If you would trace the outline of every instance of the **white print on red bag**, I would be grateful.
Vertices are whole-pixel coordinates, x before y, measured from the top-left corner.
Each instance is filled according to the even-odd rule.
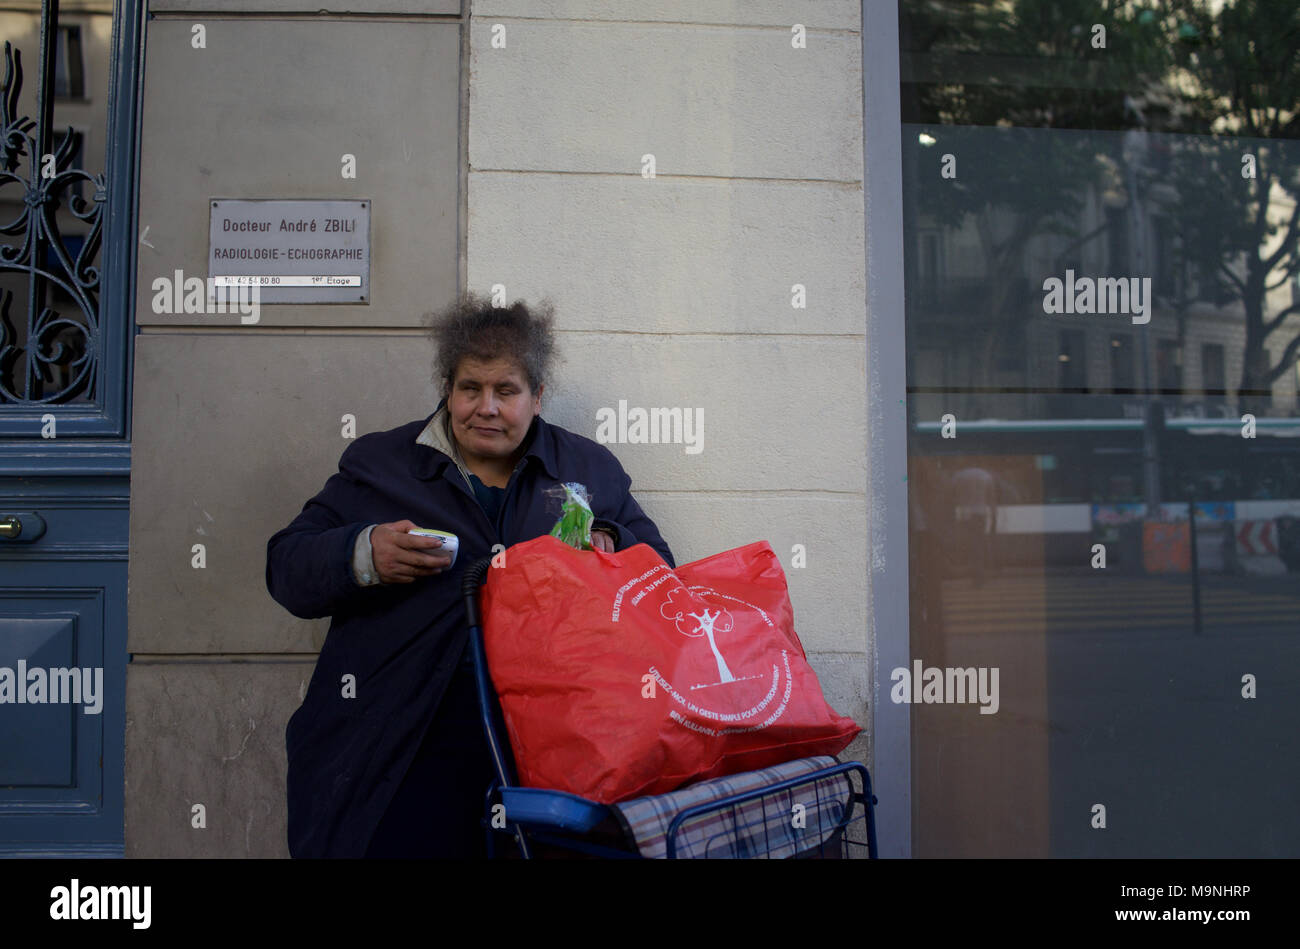
[[[731,632],[736,626],[732,610],[742,607],[754,611],[770,629],[776,626],[766,612],[750,603],[704,586],[687,587],[683,585],[672,589],[660,605],[659,614],[683,636],[707,641],[716,665],[718,681],[689,685],[687,692],[709,689],[707,706],[683,696],[653,665],[649,670],[661,687],[692,716],[722,723],[738,723],[734,726],[715,729],[689,720],[675,709],[669,711],[670,718],[689,729],[715,736],[753,731],[767,727],[783,714],[793,688],[788,652],[781,650],[781,664],[772,664],[770,682],[766,672],[737,676],[728,667],[717,640],[718,635]],[[749,725],[766,711],[781,691],[780,703],[761,722]],[[781,687],[782,670],[785,680],[783,693]]]
[[[717,664],[719,681],[691,686],[692,690],[737,681],[730,671],[718,647],[715,634],[730,632],[734,627],[734,617],[726,608],[717,608],[711,611],[704,597],[725,598],[710,588],[680,586],[670,591],[668,597],[660,606],[660,615],[673,622],[678,632],[691,638],[706,637]],[[758,610],[766,620],[766,614]],[[746,603],[752,609],[758,609]]]

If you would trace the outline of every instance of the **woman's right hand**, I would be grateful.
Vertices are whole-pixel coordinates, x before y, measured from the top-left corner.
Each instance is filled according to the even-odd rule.
[[[381,583],[412,583],[419,577],[438,574],[451,565],[452,555],[436,550],[443,545],[440,538],[408,534],[408,530],[418,527],[411,520],[400,521],[376,525],[371,532],[372,561]]]

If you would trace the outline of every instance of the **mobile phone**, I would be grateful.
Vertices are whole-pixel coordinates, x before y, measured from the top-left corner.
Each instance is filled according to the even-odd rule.
[[[452,560],[448,567],[454,566],[457,557],[459,542],[457,535],[447,532],[434,529],[412,528],[406,533],[415,535],[440,538],[442,542],[441,551],[451,554]]]

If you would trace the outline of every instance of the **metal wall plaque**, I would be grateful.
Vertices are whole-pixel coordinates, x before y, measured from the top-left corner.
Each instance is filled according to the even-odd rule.
[[[370,296],[370,200],[296,200],[214,199],[210,201],[209,295],[218,287],[258,286],[261,304],[294,303],[368,303]]]

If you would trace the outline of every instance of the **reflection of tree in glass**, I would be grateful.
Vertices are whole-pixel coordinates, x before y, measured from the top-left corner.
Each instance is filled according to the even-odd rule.
[[[903,120],[933,127],[937,154],[958,130],[938,126],[967,126],[984,130],[983,147],[960,149],[958,176],[939,189],[927,185],[936,168],[917,164],[916,210],[952,229],[971,220],[986,261],[980,306],[987,325],[983,359],[972,360],[979,372],[992,373],[1009,332],[1018,332],[1039,290],[1023,273],[1033,240],[1053,233],[1073,240],[1057,257],[1057,273],[1074,263],[1073,253],[1111,227],[1127,226],[1128,214],[1115,214],[1094,231],[1079,233],[1076,221],[1090,188],[1100,188],[1110,207],[1131,207],[1130,183],[1119,148],[1105,155],[1099,139],[1059,134],[988,146],[988,128],[1138,130],[1172,133],[1138,151],[1137,200],[1168,216],[1173,237],[1141,260],[1145,272],[1168,277],[1157,290],[1178,317],[1180,340],[1189,306],[1239,304],[1243,317],[1242,411],[1265,409],[1273,384],[1292,368],[1300,351],[1300,334],[1282,324],[1300,312],[1300,294],[1285,293],[1300,277],[1300,61],[1300,6],[1292,0],[1171,0],[1155,9],[1091,0],[1014,0],[1010,2],[903,1]],[[1093,24],[1105,26],[1106,48],[1093,48]],[[1246,154],[1253,156],[1254,178],[1242,176]],[[1288,337],[1275,360],[1267,344]],[[908,143],[919,163],[931,155]]]
[[[903,121],[954,125],[1113,130],[1131,127],[1126,100],[1169,71],[1174,59],[1165,25],[1151,12],[1133,4],[1085,0],[904,0],[900,26],[904,70]],[[1094,25],[1105,27],[1105,48],[1094,48]]]
[[[674,621],[679,632],[690,637],[706,636],[717,663],[720,683],[735,682],[716,644],[714,632],[728,632],[734,627],[734,619],[728,611],[720,609],[710,612],[702,599],[684,586],[671,591],[668,598],[661,606],[661,616]]]
[[[1189,298],[1217,303],[1239,301],[1244,313],[1244,353],[1240,411],[1266,411],[1273,384],[1292,368],[1300,348],[1300,332],[1282,327],[1289,317],[1300,313],[1300,296],[1293,293],[1277,304],[1275,294],[1300,277],[1300,92],[1300,6],[1292,0],[1244,0],[1222,6],[1202,0],[1180,0],[1172,5],[1177,33],[1169,41],[1178,58],[1174,79],[1180,91],[1180,130],[1197,134],[1180,138],[1172,160],[1168,209],[1179,225],[1185,262],[1202,275]],[[1291,335],[1274,364],[1268,345],[1271,336]],[[1245,155],[1253,155],[1253,179],[1242,173],[1250,167]]]
[[[902,109],[904,121],[931,126],[937,147],[922,151],[913,141],[905,144],[918,161],[912,191],[920,205],[914,210],[954,230],[969,219],[978,237],[984,262],[984,278],[978,288],[961,288],[960,309],[978,308],[985,326],[982,353],[971,362],[975,385],[997,385],[998,353],[1017,350],[1008,337],[1024,333],[1023,322],[1041,299],[1040,283],[1024,277],[1031,242],[1050,234],[1072,241],[1056,258],[1060,273],[1084,244],[1102,235],[1109,223],[1080,235],[1078,222],[1090,189],[1122,189],[1118,137],[1112,154],[1098,154],[1100,137],[1040,134],[1029,129],[1124,129],[1136,124],[1130,93],[1148,87],[1171,66],[1172,55],[1151,12],[1097,0],[940,0],[922,3],[905,0],[900,22],[903,65]],[[937,188],[940,155],[955,151],[959,163],[957,176]],[[1105,27],[1105,48],[1093,48],[1093,24]],[[966,126],[985,130],[979,139],[941,126]],[[964,140],[977,147],[943,147]],[[1003,129],[991,143],[987,128]]]

